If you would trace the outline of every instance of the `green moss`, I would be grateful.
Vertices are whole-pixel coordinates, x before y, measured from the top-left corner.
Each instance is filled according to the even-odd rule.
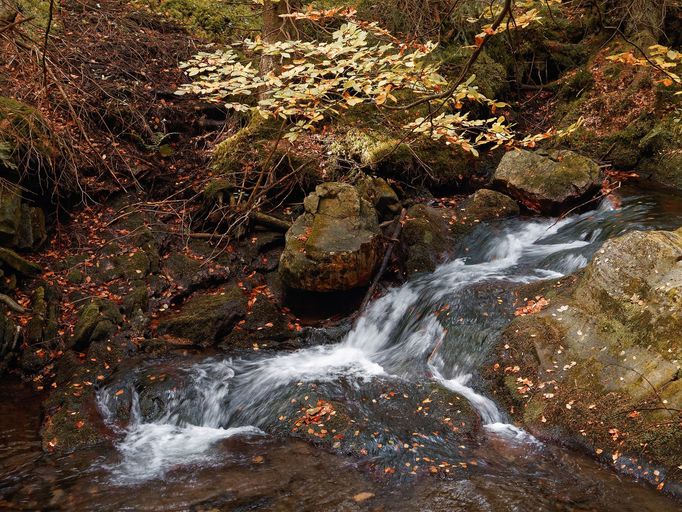
[[[649,132],[641,139],[640,146],[644,152],[644,157],[639,168],[650,177],[660,183],[682,189],[682,123],[675,120],[674,113],[657,122]]]
[[[504,65],[495,60],[484,50],[479,56],[471,69],[470,74],[477,76],[473,84],[478,87],[480,92],[485,96],[491,99],[500,99],[508,89],[507,70]],[[459,74],[462,67],[469,58],[472,50],[463,48],[460,44],[455,44],[444,48],[434,55],[441,62],[441,71],[446,77],[453,79]]]
[[[195,34],[212,40],[223,41],[229,36],[242,31],[247,32],[261,30],[261,19],[258,15],[257,7],[244,2],[219,2],[208,0],[135,0],[135,4],[142,5],[186,27]]]

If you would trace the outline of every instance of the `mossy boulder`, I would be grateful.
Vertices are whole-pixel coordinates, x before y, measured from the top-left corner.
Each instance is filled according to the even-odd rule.
[[[330,182],[318,186],[304,201],[305,213],[298,218],[286,234],[285,248],[280,259],[279,272],[283,282],[288,286],[295,289],[322,292],[347,290],[368,284],[382,256],[382,245],[377,213],[373,206],[360,195],[357,189],[349,184]]]
[[[13,359],[19,346],[19,336],[20,332],[17,327],[14,321],[6,316],[4,311],[0,311],[0,375],[3,373],[9,361]]]
[[[22,333],[25,347],[21,355],[20,366],[26,372],[33,373],[45,366],[44,351],[52,347],[56,347],[59,342],[58,289],[43,283],[34,290],[31,302],[31,318]]]
[[[545,213],[556,213],[576,204],[598,190],[600,183],[600,169],[597,163],[572,151],[560,150],[540,151],[514,150],[505,154],[493,176],[493,185],[502,189],[529,209]]]
[[[454,246],[454,240],[450,231],[449,221],[457,215],[453,210],[418,204],[407,209],[405,221],[400,234],[401,268],[406,275],[422,272],[432,272]]]
[[[682,407],[682,387],[679,383],[682,362],[682,306],[682,229],[674,232],[633,232],[606,243],[573,285],[551,292],[551,307],[534,315],[517,318],[505,331],[492,372],[499,386],[498,392],[533,432],[543,437],[570,440],[620,466],[621,456],[636,455],[639,466],[659,466],[662,477],[656,480],[651,471],[637,474],[659,485],[659,480],[682,481],[682,471],[678,468],[682,445],[682,431],[679,427]]]
[[[4,177],[11,176],[18,178],[26,176],[26,171],[30,169],[33,171],[51,167],[56,151],[56,143],[52,133],[44,119],[36,109],[14,99],[0,96],[0,169],[5,169]]]
[[[207,197],[221,189],[243,183],[245,169],[249,169],[247,183],[254,184],[263,168],[270,174],[278,176],[295,171],[298,182],[307,191],[323,181],[324,171],[321,165],[321,157],[317,157],[309,149],[289,144],[280,137],[281,125],[277,120],[265,119],[257,114],[252,116],[247,125],[217,145],[213,155],[212,165],[217,178],[208,184]]]
[[[102,257],[97,260],[94,270],[94,277],[100,282],[106,282],[121,278],[130,279],[139,279],[143,278],[158,267],[158,255],[153,244],[142,244],[142,247],[126,253],[117,243],[110,243],[102,250]]]
[[[466,212],[468,217],[475,221],[485,221],[517,215],[520,213],[519,206],[513,199],[506,195],[496,191],[488,189],[481,189],[470,196],[463,204],[463,208]]]
[[[652,180],[667,186],[682,189],[682,123],[674,120],[671,116],[656,123],[651,130],[644,135],[638,145],[643,155],[637,170]]]
[[[329,151],[339,162],[339,166],[347,165],[349,161],[361,169],[387,179],[393,179],[433,189],[451,191],[470,187],[477,182],[482,182],[488,173],[489,158],[485,157],[477,159],[460,148],[446,145],[440,142],[424,137],[408,143],[401,140],[401,135],[381,132],[359,121],[358,127],[340,129],[329,145]]]
[[[121,324],[123,320],[118,306],[110,301],[99,299],[95,299],[80,310],[78,319],[74,327],[73,334],[68,341],[68,346],[72,347],[76,350],[83,350],[94,341],[104,340],[117,330],[117,326]]]
[[[225,338],[232,330],[235,324],[246,315],[247,300],[245,295],[237,285],[231,285],[211,292],[196,294],[189,298],[179,309],[170,311],[160,318],[157,331],[158,335],[186,339],[200,346],[211,346]]]
[[[18,249],[25,250],[33,250],[41,247],[47,239],[47,233],[45,215],[42,209],[37,207],[32,207],[26,204],[21,204],[21,217],[17,233],[15,245]]]
[[[0,241],[7,247],[28,250],[35,249],[41,246],[47,238],[45,215],[42,209],[37,207],[32,207],[22,201],[22,191],[15,185],[0,183]]]

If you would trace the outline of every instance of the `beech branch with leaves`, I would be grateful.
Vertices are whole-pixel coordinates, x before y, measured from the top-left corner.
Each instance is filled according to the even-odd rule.
[[[534,145],[537,141],[555,134],[550,132],[519,139],[503,115],[484,119],[471,119],[469,113],[463,110],[472,103],[485,104],[493,112],[508,105],[489,98],[480,93],[469,70],[488,38],[495,34],[509,14],[514,1],[506,0],[503,7],[481,37],[470,58],[455,81],[449,84],[439,72],[439,66],[431,55],[436,48],[436,44],[401,41],[377,24],[355,20],[355,10],[348,8],[322,11],[310,9],[304,12],[290,13],[285,17],[314,22],[339,17],[345,22],[326,40],[307,41],[295,40],[267,42],[260,38],[244,40],[239,49],[251,59],[243,58],[232,48],[200,53],[181,66],[194,81],[180,87],[176,94],[194,93],[224,102],[226,107],[239,111],[251,111],[266,118],[281,119],[287,124],[284,138],[293,142],[303,133],[312,130],[360,105],[371,105],[377,108],[411,110],[420,105],[440,100],[439,113],[447,105],[450,109],[437,116],[430,114],[428,125],[423,116],[403,126],[412,133],[428,136],[478,155],[477,147],[485,146],[490,148],[513,144]],[[277,68],[263,75],[254,63],[264,55],[279,61]],[[399,105],[398,96],[413,99],[407,105]],[[528,23],[538,15],[532,13],[525,17]]]

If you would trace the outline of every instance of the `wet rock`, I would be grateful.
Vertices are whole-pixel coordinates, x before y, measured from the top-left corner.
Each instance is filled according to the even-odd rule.
[[[27,260],[10,249],[4,248],[0,248],[0,264],[7,269],[8,268],[15,272],[28,277],[40,274],[42,270],[40,266]]]
[[[418,272],[432,272],[454,247],[457,241],[468,233],[481,222],[490,221],[519,214],[519,208],[515,201],[505,195],[495,191],[482,189],[466,199],[456,208],[435,207],[419,204],[409,208],[400,236],[401,255],[400,260],[403,273],[408,276]]]
[[[382,255],[382,244],[376,209],[360,196],[356,188],[347,184],[333,182],[320,185],[304,201],[305,213],[297,219],[286,235],[286,246],[280,259],[279,270],[283,282],[289,287],[303,290],[323,292],[347,290],[365,285],[369,282]]]
[[[20,332],[17,326],[12,319],[8,318],[3,311],[0,311],[0,374],[4,373],[7,364],[14,356],[19,346],[19,336]]]
[[[364,381],[363,386],[345,390],[342,396],[331,386],[326,389],[324,384],[307,384],[292,391],[290,398],[271,414],[275,417],[271,428],[276,432],[294,436],[335,451],[371,461],[378,468],[390,467],[395,471],[408,473],[414,470],[429,473],[431,464],[415,464],[415,459],[438,460],[443,456],[443,447],[454,447],[447,457],[454,471],[458,461],[469,461],[480,440],[481,423],[477,414],[466,399],[434,384],[411,384],[404,382],[388,382],[377,380]]]
[[[58,312],[58,290],[54,287],[46,285],[40,285],[34,291],[31,302],[31,317],[23,332],[23,337],[26,347],[21,354],[20,367],[27,372],[35,372],[45,365],[45,350],[56,346],[59,340],[58,327],[59,323]]]
[[[655,181],[664,185],[682,189],[682,155],[679,149],[682,145],[682,127],[674,118],[677,114],[673,113],[660,121],[646,134],[640,134],[640,139],[631,142],[630,146],[634,149],[641,158],[637,165],[637,171]]]
[[[237,325],[223,340],[220,344],[220,349],[229,350],[237,348],[251,348],[255,346],[262,348],[272,347],[295,337],[297,333],[292,328],[292,320],[280,310],[280,308],[269,299],[261,295],[257,295],[244,320]]]
[[[400,245],[402,255],[400,259],[403,272],[408,275],[420,272],[432,272],[443,258],[453,247],[453,239],[448,221],[454,214],[453,210],[441,208],[436,208],[421,204],[410,207],[407,211],[406,218],[400,236]]]
[[[94,277],[100,282],[106,282],[121,278],[130,279],[138,279],[143,278],[149,274],[152,270],[153,264],[158,268],[158,261],[152,259],[146,250],[135,250],[131,252],[123,252],[122,248],[116,243],[112,243],[103,248],[103,257],[97,260],[95,268],[96,272]]]
[[[508,196],[493,190],[485,189],[481,189],[476,192],[465,201],[463,207],[468,217],[475,221],[484,221],[518,215],[520,212],[518,204]]]
[[[386,180],[381,178],[367,176],[360,180],[357,185],[357,190],[361,196],[373,205],[383,220],[391,219],[399,214],[402,208],[400,201],[396,193]]]
[[[178,310],[169,312],[159,319],[157,334],[188,339],[201,346],[210,346],[220,341],[229,334],[236,323],[246,315],[246,304],[247,300],[241,289],[234,284],[209,294],[196,294],[188,299]]]
[[[131,315],[137,311],[144,312],[148,311],[149,299],[149,291],[146,281],[138,279],[130,282],[127,292],[124,297],[123,302],[123,310],[126,314]]]
[[[504,333],[502,346],[498,347],[496,378],[498,384],[530,429],[543,437],[571,439],[597,453],[606,453],[610,462],[612,454],[631,453],[645,461],[665,467],[670,478],[682,479],[676,466],[682,449],[682,433],[678,425],[682,408],[682,387],[679,383],[682,354],[680,341],[682,293],[682,229],[674,232],[634,232],[607,242],[575,282],[558,289],[546,291],[551,307],[532,316],[517,318]]]
[[[514,150],[505,154],[493,177],[493,185],[506,191],[529,209],[544,213],[555,213],[573,205],[585,198],[598,189],[600,181],[600,169],[597,163],[572,151],[554,150],[546,152],[538,151]]]

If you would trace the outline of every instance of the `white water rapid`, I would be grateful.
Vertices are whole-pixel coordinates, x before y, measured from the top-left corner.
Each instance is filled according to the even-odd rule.
[[[348,334],[337,344],[315,346],[293,352],[239,359],[209,359],[184,370],[185,382],[170,394],[162,412],[146,416],[140,412],[137,391],[133,388],[133,413],[118,446],[122,461],[111,470],[118,481],[142,480],[161,476],[174,465],[210,461],[210,447],[218,441],[236,435],[262,435],[277,414],[279,402],[287,402],[286,392],[300,383],[343,383],[353,389],[359,389],[373,379],[419,382],[429,379],[469,401],[490,433],[513,441],[534,442],[533,438],[509,423],[507,417],[477,384],[477,373],[498,333],[508,321],[510,311],[498,306],[497,296],[519,284],[559,277],[583,267],[605,237],[597,227],[611,212],[605,206],[598,211],[561,220],[519,220],[481,227],[459,251],[464,256],[442,265],[433,273],[417,277],[371,303]],[[114,416],[113,390],[105,388],[99,394],[100,406],[106,418]],[[448,321],[434,312],[446,305],[454,313]]]

